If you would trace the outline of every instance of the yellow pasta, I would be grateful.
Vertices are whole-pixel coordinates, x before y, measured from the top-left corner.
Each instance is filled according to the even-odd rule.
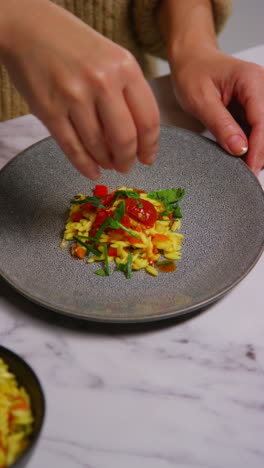
[[[0,358],[0,467],[3,468],[7,467],[14,463],[17,458],[25,449],[29,443],[29,437],[32,431],[33,418],[31,409],[29,396],[23,387],[19,387],[15,377],[9,370],[3,359]]]
[[[94,272],[102,276],[108,276],[110,272],[109,263],[115,261],[116,269],[123,271],[129,279],[132,271],[144,269],[148,273],[156,277],[160,271],[170,272],[175,270],[176,266],[175,260],[179,260],[181,256],[180,252],[182,244],[183,235],[178,232],[181,226],[181,212],[178,201],[184,196],[184,190],[180,188],[160,190],[148,193],[134,188],[121,187],[108,194],[106,186],[96,186],[93,197],[82,194],[77,194],[71,202],[68,218],[65,227],[61,247],[65,248],[69,241],[71,241],[71,252],[74,257],[81,259],[85,259],[87,263],[104,262],[104,268]]]

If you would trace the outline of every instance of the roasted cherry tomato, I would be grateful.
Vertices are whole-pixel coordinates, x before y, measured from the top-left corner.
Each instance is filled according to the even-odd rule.
[[[120,223],[125,227],[128,229],[130,228],[130,220],[128,216],[126,215],[124,215],[121,219]]]
[[[93,224],[93,228],[97,228],[100,227],[108,216],[112,216],[113,215],[113,211],[112,210],[104,209],[99,209],[96,216],[95,220]]]
[[[90,211],[95,209],[95,207],[91,204],[93,203],[88,202],[84,202],[86,203],[83,203],[81,208],[83,212],[84,211]]]
[[[83,217],[83,215],[81,211],[76,211],[78,212],[73,212],[71,215],[71,220],[74,222],[80,222],[80,221]]]
[[[110,207],[114,201],[115,199],[115,194],[112,193],[112,194],[105,195],[100,197],[100,200],[102,204],[106,207]]]
[[[104,196],[108,194],[108,190],[107,186],[103,185],[96,185],[94,191],[94,196]]]
[[[148,228],[153,227],[157,219],[157,213],[155,208],[151,203],[146,200],[138,198],[127,198],[125,201],[125,210],[128,215],[137,221],[143,224]]]

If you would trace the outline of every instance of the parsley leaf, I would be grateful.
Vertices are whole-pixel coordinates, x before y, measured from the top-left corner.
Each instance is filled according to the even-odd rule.
[[[172,213],[174,218],[181,218],[182,214],[178,203],[183,197],[185,194],[185,190],[180,187],[176,189],[168,189],[155,191],[151,191],[148,195],[148,198],[154,199],[162,202],[166,210],[159,214],[163,216]]]

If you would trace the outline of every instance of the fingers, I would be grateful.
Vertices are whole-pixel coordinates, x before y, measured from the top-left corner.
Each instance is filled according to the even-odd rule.
[[[157,105],[150,89],[144,79],[140,77],[137,81],[136,85],[130,86],[123,92],[119,88],[110,90],[112,91],[107,94],[105,90],[96,100],[96,107],[85,105],[79,105],[71,111],[71,118],[89,155],[91,155],[92,159],[105,169],[113,169],[125,173],[131,169],[136,157],[144,163],[148,164],[153,162],[158,149],[159,129],[159,115]]]
[[[222,102],[218,92],[213,84],[209,82],[207,89],[205,97],[204,95],[204,100],[199,100],[196,105],[194,111],[195,114],[213,134],[224,149],[231,154],[237,156],[242,156],[248,151],[248,141],[246,135],[226,108]]]
[[[126,103],[122,92],[116,89],[116,92],[108,95],[107,100],[105,95],[97,99],[97,103],[98,115],[103,128],[106,141],[112,155],[112,163],[115,170],[125,173],[128,172],[133,164],[136,157],[138,144],[137,135],[137,130],[130,112]]]
[[[71,121],[67,117],[62,117],[53,122],[50,118],[46,123],[42,118],[42,120],[49,130],[51,134],[58,143],[75,168],[85,176],[93,180],[97,180],[100,176],[100,170],[97,163],[93,159],[84,146]]]
[[[263,142],[264,128],[264,122],[256,125],[252,128],[249,139],[249,150],[245,158],[245,161],[247,164],[253,171],[257,176],[262,168],[264,167],[264,146]]]
[[[135,123],[137,130],[138,141],[137,148],[137,154],[138,158],[142,163],[149,164],[153,163],[157,153],[158,147],[160,128],[160,121],[158,107],[151,90],[145,80],[141,79],[138,83],[138,87],[130,86],[125,91],[125,98]]]
[[[77,128],[81,140],[87,152],[98,165],[105,169],[113,169],[113,164],[111,160],[111,154],[109,149],[107,146],[104,132],[98,117],[95,105],[91,104],[87,98],[87,103],[84,107],[83,105],[75,106],[71,111],[71,120],[77,132]]]
[[[264,142],[263,138],[264,130],[264,108],[263,110],[264,94],[263,81],[264,73],[262,69],[260,74],[259,80],[248,82],[244,89],[243,88],[239,96],[241,104],[243,105],[246,113],[247,121],[251,129],[249,140],[249,150],[246,156],[245,161],[257,176],[264,165]]]

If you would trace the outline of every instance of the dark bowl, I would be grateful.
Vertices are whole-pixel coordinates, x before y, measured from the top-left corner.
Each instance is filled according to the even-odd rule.
[[[13,352],[0,345],[0,356],[8,366],[9,370],[15,375],[18,383],[25,388],[29,395],[31,402],[31,407],[34,419],[33,427],[33,431],[30,437],[30,443],[25,451],[20,456],[12,466],[11,464],[11,468],[23,468],[27,466],[30,458],[34,451],[42,429],[45,413],[45,397],[40,383],[37,376],[32,369],[23,359]]]

